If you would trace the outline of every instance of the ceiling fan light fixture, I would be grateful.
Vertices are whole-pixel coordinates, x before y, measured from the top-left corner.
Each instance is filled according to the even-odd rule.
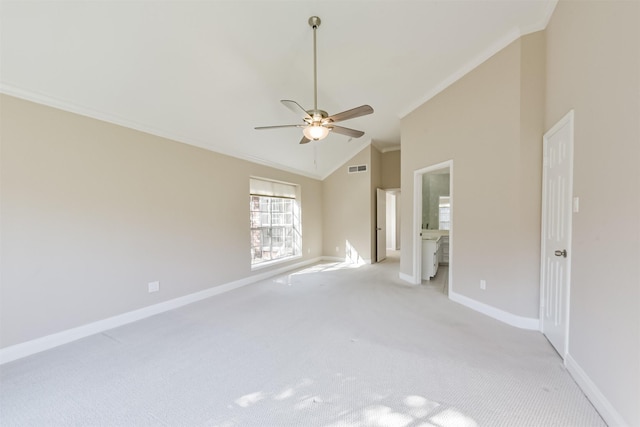
[[[303,129],[303,133],[306,138],[316,141],[324,139],[329,133],[330,129],[319,124],[311,124]]]
[[[308,110],[304,108],[296,102],[291,100],[281,100],[282,104],[296,114],[301,115],[303,122],[298,124],[254,127],[256,129],[291,128],[302,128],[304,137],[299,143],[306,144],[311,141],[318,141],[327,137],[330,132],[345,135],[351,138],[358,138],[364,135],[363,131],[356,130],[340,126],[335,125],[335,123],[356,118],[373,113],[374,111],[372,107],[368,105],[363,105],[330,116],[326,111],[318,109],[317,100],[317,57],[316,32],[321,22],[320,18],[316,16],[309,17],[308,23],[313,30],[313,78],[314,82],[313,87],[313,109]]]

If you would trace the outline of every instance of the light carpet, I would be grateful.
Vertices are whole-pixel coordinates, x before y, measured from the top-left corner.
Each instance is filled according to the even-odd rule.
[[[604,422],[564,368],[561,360],[541,334],[508,326],[448,300],[439,281],[419,286],[406,285],[398,279],[398,259],[390,259],[382,263],[355,267],[339,263],[321,264],[264,281],[1,366],[0,423],[4,426],[389,426],[394,427],[523,426],[605,426]]]

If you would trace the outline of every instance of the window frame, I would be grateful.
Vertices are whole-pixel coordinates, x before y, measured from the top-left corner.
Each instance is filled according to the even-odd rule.
[[[451,226],[451,207],[450,196],[439,196],[438,215],[438,229],[443,230],[450,230]],[[448,218],[446,221],[441,220],[444,215]]]
[[[250,264],[252,270],[263,268],[302,257],[302,239],[301,208],[299,198],[299,186],[293,184],[279,183],[263,179],[251,178],[261,181],[258,185],[273,182],[277,185],[288,185],[291,189],[295,189],[295,197],[282,196],[273,194],[264,194],[270,191],[261,190],[258,195],[250,188],[249,200]],[[264,253],[268,253],[268,259],[264,259]]]

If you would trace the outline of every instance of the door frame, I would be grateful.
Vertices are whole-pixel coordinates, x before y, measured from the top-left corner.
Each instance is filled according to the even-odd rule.
[[[421,233],[422,227],[422,178],[424,174],[444,169],[449,169],[450,177],[450,181],[449,186],[450,194],[451,224],[449,232],[449,266],[453,265],[453,258],[454,254],[453,247],[454,220],[453,222],[454,202],[454,195],[453,178],[454,176],[453,159],[422,168],[414,171],[414,189],[413,198],[414,202],[413,209],[413,272],[412,284],[421,284],[422,280],[422,237]],[[453,289],[452,268],[448,267],[448,278],[449,294]]]
[[[568,157],[569,161],[568,186],[570,197],[573,198],[573,178],[574,136],[574,110],[571,110],[543,135],[543,155],[541,219],[541,247],[540,270],[540,297],[539,306],[540,332],[544,334],[544,313],[546,296],[544,282],[546,272],[545,270],[547,251],[555,250],[552,248],[547,248],[545,235],[548,227],[546,215],[548,189],[547,186],[547,165],[548,142],[551,137],[566,125],[570,126],[569,150]],[[570,302],[571,284],[572,248],[572,223],[573,209],[568,216],[567,233],[567,238],[568,242],[567,247],[568,252],[566,261],[567,277],[566,300],[563,308],[566,314],[564,347],[560,356],[565,360],[569,347]]]
[[[401,215],[399,214],[400,210],[401,203],[398,203],[398,199],[401,194],[401,188],[390,188],[385,190],[389,196],[390,195],[394,198],[395,208],[394,228],[395,242],[394,248],[389,248],[389,242],[387,239],[387,245],[388,249],[394,250],[401,250],[398,246],[398,242],[400,239],[400,230],[401,220],[400,222]],[[389,224],[389,217],[387,217],[387,227]]]
[[[387,255],[386,242],[386,197],[387,191],[381,188],[376,188],[376,219],[375,230],[376,240],[375,262],[381,262],[386,259]],[[385,243],[382,245],[382,240]],[[381,256],[381,251],[384,256]]]

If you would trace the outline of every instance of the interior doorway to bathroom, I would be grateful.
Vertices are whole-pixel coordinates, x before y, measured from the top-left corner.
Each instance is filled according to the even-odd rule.
[[[419,284],[429,280],[436,275],[439,265],[447,265],[446,274],[446,281],[448,290],[452,288],[453,241],[454,237],[453,216],[454,197],[453,190],[453,161],[449,160],[414,171],[414,202],[413,225],[413,282]],[[436,240],[435,250],[430,241],[429,245],[425,240]],[[434,250],[432,254],[423,251]],[[427,255],[426,260],[423,255]]]

